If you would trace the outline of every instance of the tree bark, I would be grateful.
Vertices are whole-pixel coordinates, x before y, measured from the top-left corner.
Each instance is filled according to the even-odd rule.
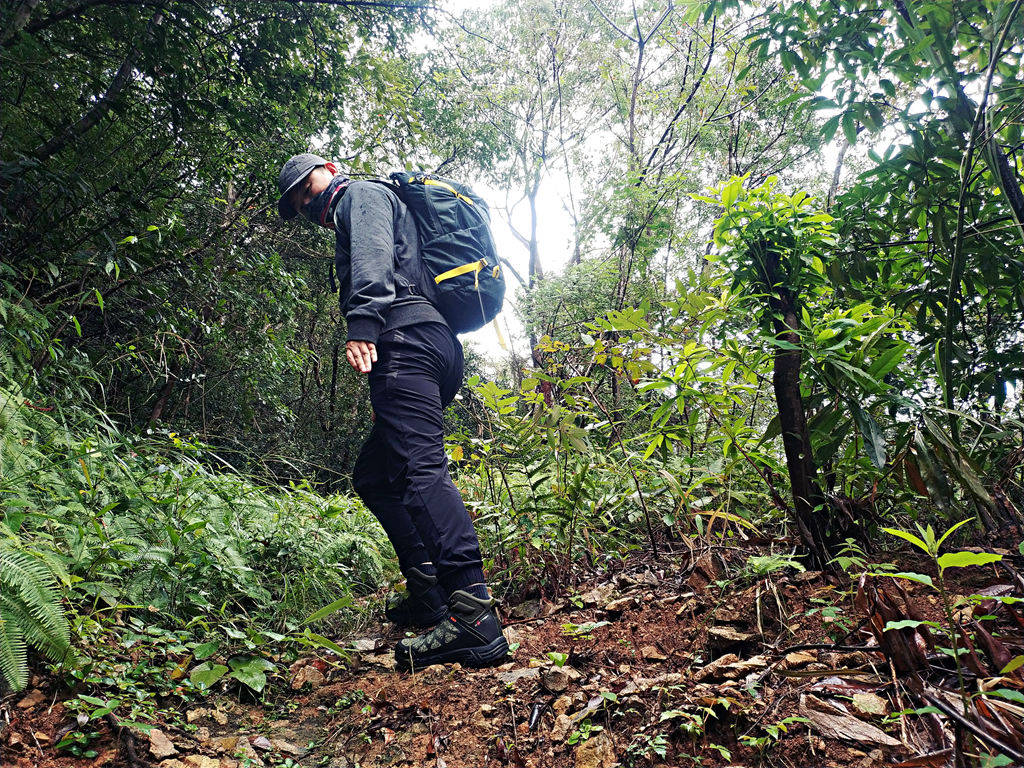
[[[799,333],[800,323],[795,298],[788,289],[781,286],[769,300],[777,339],[796,348],[776,348],[774,356],[773,387],[779,414],[780,424],[794,504],[794,516],[800,538],[815,567],[824,570],[829,568],[831,542],[827,531],[828,515],[826,501],[819,485],[800,387],[800,373],[802,362]]]
[[[40,0],[23,0],[13,12],[11,23],[4,29],[0,38],[0,44],[3,44],[10,40],[13,40],[29,21],[32,13]]]

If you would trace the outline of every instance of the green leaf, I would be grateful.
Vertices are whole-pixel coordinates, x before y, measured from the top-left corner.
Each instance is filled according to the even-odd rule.
[[[197,646],[193,651],[193,655],[196,660],[201,661],[210,657],[219,649],[220,645],[219,641],[210,641]]]
[[[955,531],[964,525],[974,520],[974,518],[969,518],[954,525],[947,530],[936,543],[936,549],[938,550],[946,539]]]
[[[894,578],[900,578],[913,581],[934,587],[934,583],[930,576],[913,572],[899,572],[895,573],[877,573],[871,575],[882,576],[888,576]]]
[[[259,657],[252,657],[241,659],[233,659],[229,662],[232,668],[230,677],[244,684],[256,692],[261,692],[267,683],[266,672],[276,670],[275,664],[267,660]]]
[[[845,138],[850,145],[854,145],[856,143],[857,135],[855,115],[853,111],[847,111],[842,118],[842,127]]]
[[[331,640],[319,634],[312,632],[307,629],[303,634],[303,638],[309,641],[309,644],[321,647],[325,649],[333,651],[343,657],[347,658],[349,654],[343,647]]]
[[[987,696],[997,696],[1001,698],[1019,703],[1024,703],[1024,693],[1013,689],[1003,688],[988,691]]]
[[[1002,555],[991,553],[978,553],[963,551],[961,552],[947,553],[940,556],[937,560],[938,567],[943,570],[953,567],[957,568],[984,565],[1002,560]]]
[[[723,187],[721,195],[722,204],[727,208],[732,206],[738,198],[742,189],[742,183],[741,179],[735,177]]]
[[[1014,658],[1000,671],[1000,675],[1008,675],[1011,673],[1024,666],[1024,655],[1019,655]]]
[[[195,684],[205,688],[209,688],[222,678],[229,671],[227,666],[217,664],[213,664],[205,662],[192,669],[189,676],[190,680]]]
[[[883,632],[893,630],[897,630],[907,628],[915,628],[922,625],[932,626],[936,626],[935,622],[923,621],[908,619],[893,621],[888,622],[883,629]]]
[[[876,468],[883,469],[886,462],[886,450],[884,434],[872,415],[861,407],[857,402],[850,400],[851,408],[856,423],[864,440],[865,450],[869,458]]]
[[[323,607],[316,611],[301,622],[303,624],[312,624],[352,604],[352,600],[350,596],[344,596]]]
[[[932,554],[924,541],[913,534],[902,530],[882,527],[882,530],[885,532],[903,539],[909,542],[920,549],[927,554],[931,555]]]

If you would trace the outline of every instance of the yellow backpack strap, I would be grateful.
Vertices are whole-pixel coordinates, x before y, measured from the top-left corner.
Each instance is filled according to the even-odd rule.
[[[497,335],[498,342],[500,347],[507,352],[510,351],[506,343],[497,320],[497,315],[492,321],[494,329]]]
[[[480,260],[465,264],[446,271],[438,275],[434,278],[435,284],[439,284],[443,281],[471,272],[475,272],[477,279],[480,272],[487,263],[486,259],[480,259]]]
[[[426,185],[441,187],[449,191],[457,198],[471,205],[475,205],[474,201],[468,197],[461,194],[452,186],[444,182],[434,179],[428,178],[424,178],[422,182]]]

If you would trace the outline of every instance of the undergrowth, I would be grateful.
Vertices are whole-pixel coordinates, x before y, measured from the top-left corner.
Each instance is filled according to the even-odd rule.
[[[353,595],[374,590],[384,577],[390,547],[373,517],[357,502],[346,496],[322,496],[303,483],[271,488],[238,473],[208,449],[168,432],[133,436],[84,409],[73,413],[43,410],[10,381],[0,381],[0,497],[3,501],[0,551],[2,582],[0,668],[5,685],[18,689],[27,683],[26,643],[54,662],[73,661],[67,614],[98,619],[112,629],[127,626],[131,615],[144,615],[146,624],[177,630],[187,628],[200,641],[219,634],[216,627],[247,639],[261,632],[280,640],[325,605],[349,606]]]

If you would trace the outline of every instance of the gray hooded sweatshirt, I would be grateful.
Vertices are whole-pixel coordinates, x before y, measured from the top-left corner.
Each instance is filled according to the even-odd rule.
[[[376,344],[380,335],[387,330],[427,322],[445,323],[444,318],[427,297],[433,294],[434,285],[422,264],[415,221],[405,205],[387,185],[370,181],[352,181],[335,207],[334,218],[336,234],[335,268],[340,284],[341,309],[347,321],[349,341],[359,340]]]

